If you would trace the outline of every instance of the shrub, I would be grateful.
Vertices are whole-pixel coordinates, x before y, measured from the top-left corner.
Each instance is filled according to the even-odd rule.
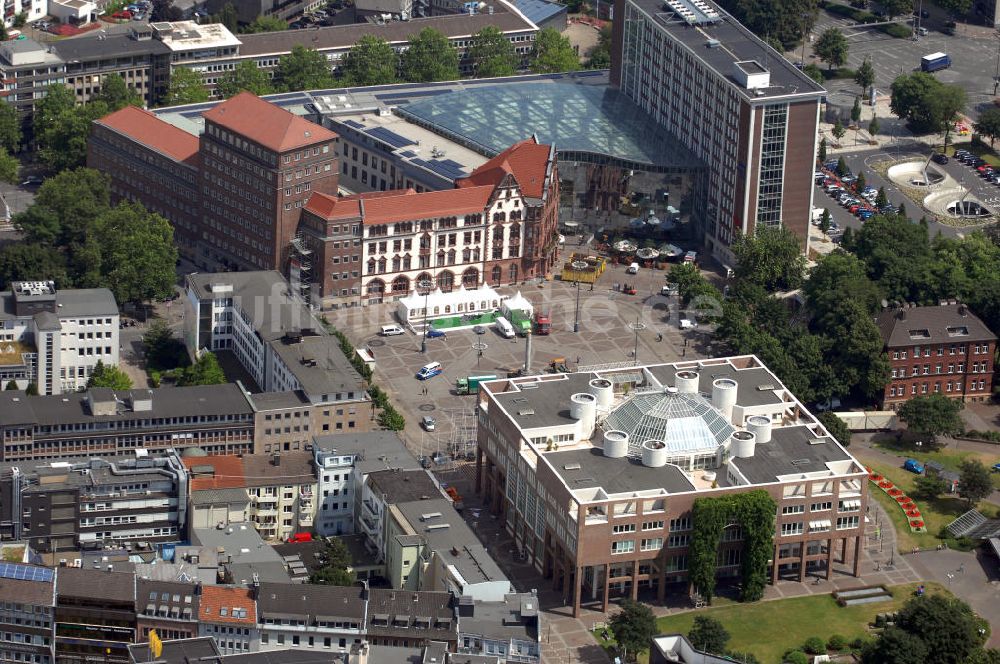
[[[859,651],[863,649],[867,645],[867,641],[862,637],[858,637],[853,640],[850,644],[852,651]]]
[[[825,654],[826,648],[824,640],[817,636],[812,636],[807,639],[803,645],[802,649],[807,653],[815,655],[821,654]]]
[[[896,38],[907,39],[912,36],[912,31],[909,27],[899,24],[890,24],[879,26],[878,29],[884,33]]]
[[[832,651],[840,651],[845,649],[847,645],[847,641],[845,637],[839,634],[834,634],[827,640],[827,648]]]
[[[785,662],[788,664],[809,664],[810,659],[803,651],[792,651],[785,656]]]

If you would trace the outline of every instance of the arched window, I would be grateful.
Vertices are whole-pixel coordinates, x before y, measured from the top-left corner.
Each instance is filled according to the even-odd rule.
[[[516,282],[518,278],[518,269],[516,264],[511,264],[509,270],[509,282],[512,283]]]
[[[385,273],[387,264],[387,261],[385,257],[383,257],[378,260],[378,273]]]
[[[385,283],[380,279],[374,279],[368,283],[367,291],[369,295],[381,295],[385,290]]]
[[[392,293],[407,293],[410,289],[410,282],[408,278],[402,275],[395,278],[392,282]]]
[[[495,285],[499,285],[501,280],[502,271],[500,266],[494,266],[491,271],[491,282]]]
[[[416,292],[423,295],[432,290],[434,281],[431,275],[426,272],[422,272],[416,277],[415,284]],[[429,285],[420,286],[425,283]]]
[[[479,283],[479,271],[475,268],[467,268],[462,275],[462,284],[467,288],[476,288]]]
[[[442,292],[449,292],[453,290],[454,284],[454,274],[450,271],[446,270],[437,275],[437,284]]]
[[[462,252],[462,259],[463,263],[468,263],[470,260],[472,251],[468,248],[464,248]]]

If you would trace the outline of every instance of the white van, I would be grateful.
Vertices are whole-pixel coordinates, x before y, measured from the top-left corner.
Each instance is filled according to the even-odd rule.
[[[442,373],[442,365],[438,362],[431,362],[420,368],[416,375],[417,380],[426,380]]]
[[[638,273],[640,267],[638,263],[632,262],[626,270],[626,274],[630,274],[633,275]]]
[[[513,338],[516,333],[511,323],[505,318],[501,316],[496,318],[495,323],[496,328],[501,335],[506,338]]]
[[[392,324],[390,325],[382,325],[380,328],[379,335],[384,337],[401,335],[405,333],[405,331],[401,326]]]

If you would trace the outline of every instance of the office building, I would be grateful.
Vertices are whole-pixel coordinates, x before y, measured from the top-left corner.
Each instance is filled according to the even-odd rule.
[[[181,540],[186,521],[188,475],[174,451],[152,456],[138,449],[134,458],[96,458],[59,461],[22,461],[0,464],[0,539],[23,540],[39,552],[75,551],[82,547],[167,542]]]
[[[459,598],[458,607],[459,619],[458,652],[487,657],[497,657],[500,663],[538,663],[541,656],[541,638],[539,605],[536,593],[514,593],[496,601],[483,601],[465,597]]]
[[[707,208],[704,223],[705,245],[723,262],[732,264],[731,244],[738,235],[752,233],[760,226],[783,226],[794,232],[806,253],[813,191],[812,174],[818,139],[819,107],[826,90],[710,0],[615,0],[611,83],[708,165]]]
[[[152,453],[196,447],[210,454],[252,453],[254,443],[254,412],[240,384],[228,383],[220,385],[179,387],[153,390],[138,389],[117,391],[106,388],[95,388],[66,396],[29,396],[19,391],[0,392],[0,463],[36,459],[59,459],[85,456],[98,457],[134,454],[138,448]]]
[[[155,630],[157,636],[162,640],[190,639],[196,637],[199,632],[198,624],[201,588],[198,584],[140,578],[136,577],[136,637],[138,642],[148,642],[150,631]]]
[[[606,612],[611,592],[636,598],[640,587],[655,588],[661,601],[672,583],[685,595],[694,500],[763,489],[776,503],[770,582],[787,577],[803,581],[807,572],[830,577],[835,563],[858,576],[867,500],[867,472],[755,356],[744,356],[520,378],[483,383],[480,391],[476,489],[515,540],[516,550],[562,592],[578,616],[583,602],[594,602]],[[727,526],[718,552],[717,575],[739,576],[744,544],[741,524]]]
[[[52,281],[11,282],[11,291],[0,293],[0,321],[0,379],[6,385],[13,380],[21,390],[34,383],[39,394],[53,395],[77,391],[85,386],[97,363],[116,366],[119,360],[119,317],[117,303],[109,289],[57,290]]]
[[[57,569],[55,619],[55,659],[60,664],[85,664],[97,661],[113,664],[127,664],[130,660],[127,646],[135,641],[136,616],[135,611],[136,588],[134,573],[130,571],[100,570],[66,567]]]
[[[51,52],[44,46],[30,39],[8,40],[0,43],[0,70],[2,77],[0,84],[0,96],[3,100],[16,108],[26,128],[29,124],[37,101],[45,96],[47,87],[52,84],[64,83],[65,64],[63,60]]]
[[[912,397],[939,394],[965,402],[986,402],[992,398],[992,380],[997,337],[966,305],[952,301],[933,306],[902,305],[884,308],[876,319],[891,366],[891,379],[885,386],[882,401],[887,410],[896,410]]]
[[[49,568],[3,561],[0,565],[0,662],[20,662],[32,664],[54,664],[54,643],[55,571]]]

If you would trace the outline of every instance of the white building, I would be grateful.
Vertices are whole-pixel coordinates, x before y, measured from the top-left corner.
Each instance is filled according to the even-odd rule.
[[[34,382],[40,394],[58,394],[75,391],[84,388],[98,361],[115,367],[119,361],[119,316],[117,304],[109,289],[57,290],[52,281],[32,282],[11,282],[12,291],[0,293],[3,308],[0,312],[0,379],[5,385],[12,380],[22,389]]]
[[[273,583],[263,582],[255,590],[260,636],[260,650],[306,649],[345,653],[362,641],[365,618],[367,590],[359,586],[344,587],[304,584]]]

